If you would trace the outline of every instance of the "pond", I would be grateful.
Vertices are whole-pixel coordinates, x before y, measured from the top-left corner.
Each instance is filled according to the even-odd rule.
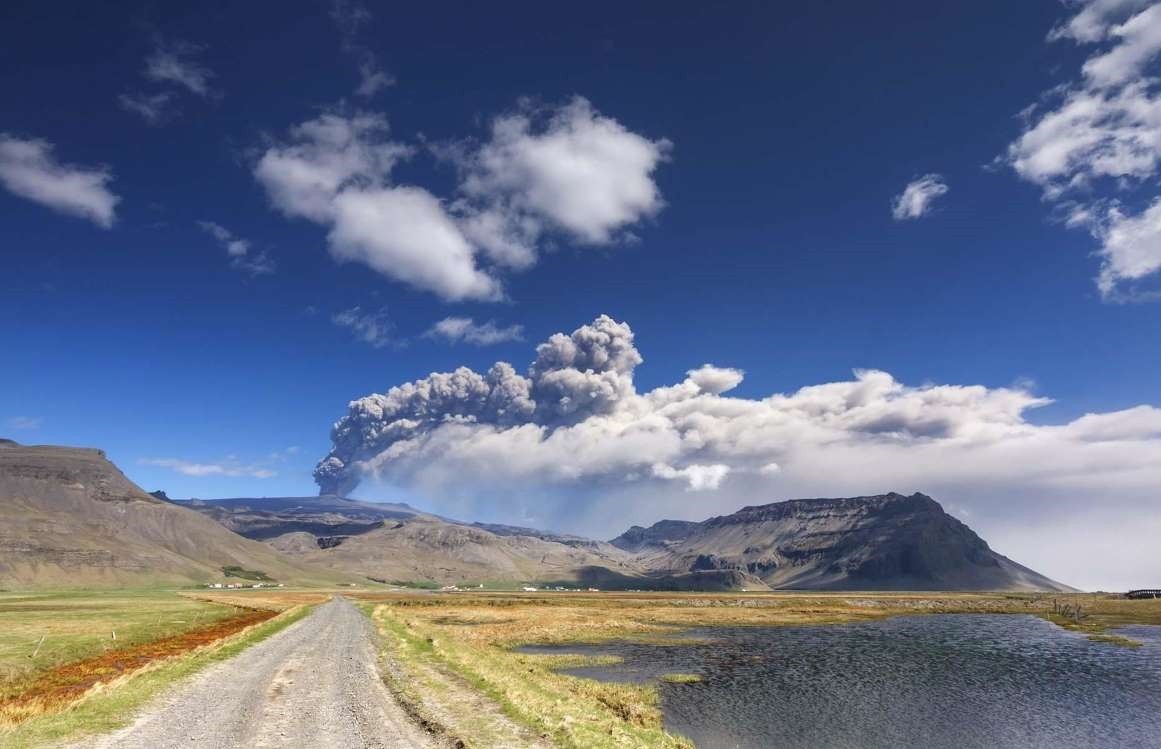
[[[1097,642],[1033,616],[968,614],[901,617],[869,623],[806,627],[690,629],[686,634],[701,641],[682,645],[623,643],[522,648],[523,652],[613,654],[625,659],[618,665],[569,669],[567,673],[609,681],[647,682],[669,673],[693,673],[703,678],[698,684],[659,683],[665,727],[705,748],[802,749],[957,748],[1161,747],[1161,626],[1132,626],[1116,631],[1145,644],[1135,649]]]

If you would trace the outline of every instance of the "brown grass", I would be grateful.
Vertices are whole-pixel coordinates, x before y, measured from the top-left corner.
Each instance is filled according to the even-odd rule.
[[[207,592],[185,593],[186,597],[243,608],[260,608],[281,611],[300,605],[314,605],[327,601],[331,596],[331,590],[302,590],[258,589],[251,591],[231,591],[227,593]]]

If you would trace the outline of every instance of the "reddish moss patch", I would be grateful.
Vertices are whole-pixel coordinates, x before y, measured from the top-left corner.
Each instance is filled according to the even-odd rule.
[[[35,715],[60,709],[81,698],[89,689],[140,669],[155,661],[179,655],[212,643],[277,616],[280,612],[266,609],[245,609],[241,614],[191,631],[118,650],[110,651],[98,656],[61,665],[37,676],[27,687],[17,694],[0,700],[0,722],[16,723]]]

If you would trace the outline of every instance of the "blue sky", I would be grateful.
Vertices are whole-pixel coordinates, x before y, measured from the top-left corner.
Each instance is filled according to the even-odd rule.
[[[100,446],[138,483],[179,496],[313,494],[311,470],[333,448],[327,431],[353,399],[463,365],[481,372],[500,359],[524,371],[540,342],[606,315],[630,325],[643,361],[629,372],[638,394],[676,383],[705,362],[746,372],[729,397],[751,400],[823,383],[852,382],[854,369],[883,370],[907,386],[977,386],[1053,400],[1012,416],[1031,428],[1068,424],[1087,413],[1134,411],[1131,455],[1160,456],[1160,302],[1153,301],[1161,221],[1147,212],[1156,194],[1156,146],[1117,130],[1104,145],[1135,147],[1136,162],[1111,166],[1072,132],[1047,131],[1051,116],[1085,95],[1109,104],[1131,94],[1150,104],[1155,48],[1134,42],[1133,27],[1156,28],[1144,1],[1101,17],[1101,5],[1046,2],[755,4],[690,7],[598,2],[578,7],[429,3],[416,6],[314,2],[205,8],[190,4],[6,3],[0,14],[0,82],[8,95],[2,118],[0,321],[0,432],[22,441]],[[582,489],[551,485],[552,509],[537,513],[538,499],[475,501],[469,490],[387,470],[359,493],[508,520],[524,519],[598,533],[665,514],[701,517],[758,501],[849,488],[788,470],[795,479],[689,493],[665,477],[711,463],[744,474],[742,463],[683,454],[657,470],[625,512],[610,512],[599,497],[621,496],[620,478],[602,472]],[[1046,487],[997,468],[996,478],[897,487],[942,493],[970,522],[1015,547],[1044,530],[1045,512],[1071,528],[1088,522],[1096,490],[1083,483]],[[358,146],[392,163],[356,167],[313,214],[284,191],[301,188],[261,165],[320,148],[301,127],[328,119],[348,127],[366,117]],[[615,154],[558,195],[545,161],[519,161],[555,130]],[[479,216],[501,217],[522,228],[522,262],[504,262],[464,227]],[[1111,540],[1159,486],[1152,474],[1134,477],[1106,530]],[[427,332],[448,317],[495,324],[488,346]],[[367,224],[358,210],[391,193],[392,211]],[[1085,63],[1117,48],[1145,56],[1093,68]],[[867,493],[893,487],[888,475],[855,473]],[[1068,152],[1067,164],[1049,163],[1044,138]],[[909,184],[932,175],[911,191],[910,213],[892,208]],[[494,129],[501,120],[518,131],[508,143]],[[1043,561],[1073,571],[1046,550]]]

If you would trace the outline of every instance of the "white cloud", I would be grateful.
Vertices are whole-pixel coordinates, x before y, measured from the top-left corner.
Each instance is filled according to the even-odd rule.
[[[1069,226],[1087,228],[1101,241],[1102,266],[1096,284],[1106,299],[1142,299],[1152,295],[1141,291],[1140,282],[1161,270],[1157,245],[1156,179],[1161,165],[1161,82],[1153,70],[1161,49],[1161,5],[1133,0],[1092,0],[1073,4],[1079,9],[1069,20],[1053,29],[1049,39],[1071,38],[1082,44],[1098,45],[1083,65],[1080,79],[1047,92],[1041,105],[1027,109],[1025,131],[1009,146],[1004,159],[1019,176],[1041,187],[1046,200],[1061,202]],[[1150,194],[1143,202],[1139,197],[1142,192]],[[1133,201],[1139,208],[1124,206]]]
[[[421,187],[386,187],[343,190],[333,201],[333,224],[328,237],[332,253],[337,259],[358,261],[379,272],[419,288],[429,290],[448,300],[497,300],[502,294],[500,283],[477,266],[473,248],[437,198]]]
[[[1098,287],[1103,295],[1111,298],[1127,282],[1138,281],[1161,271],[1161,197],[1139,214],[1129,216],[1116,207],[1110,208],[1103,220],[1094,223],[1094,233],[1103,241],[1100,253],[1103,261],[1098,279]]]
[[[154,50],[146,59],[144,73],[145,77],[155,82],[175,84],[201,97],[209,96],[211,92],[209,82],[214,73],[192,58],[204,49],[199,45],[182,42],[164,43],[159,42]]]
[[[109,190],[108,183],[113,179],[111,174],[105,167],[86,167],[64,164],[56,160],[51,143],[38,139],[23,139],[0,132],[0,182],[12,193],[66,214],[87,219],[104,228],[111,227],[115,219],[115,208],[120,199]]]
[[[203,46],[179,41],[165,41],[157,38],[154,43],[154,50],[146,57],[142,74],[145,78],[165,90],[127,92],[120,95],[117,100],[123,109],[139,116],[149,125],[159,125],[174,118],[178,113],[176,102],[178,90],[204,98],[209,98],[215,93],[209,85],[214,73],[195,59],[203,50]]]
[[[360,81],[355,91],[358,96],[369,98],[384,89],[393,86],[396,82],[395,78],[383,70],[377,58],[371,50],[357,41],[360,30],[364,25],[372,20],[372,14],[365,6],[353,0],[333,0],[331,7],[331,17],[339,30],[344,51],[356,60]]]
[[[736,388],[744,378],[744,372],[737,369],[716,367],[709,364],[704,364],[700,368],[687,371],[688,381],[697,386],[701,392],[713,394],[720,394]]]
[[[630,131],[614,119],[598,114],[587,99],[578,97],[546,116],[528,111],[500,117],[493,121],[491,139],[475,152],[461,154],[461,165],[465,170],[462,192],[483,205],[482,210],[497,210],[565,232],[579,244],[605,245],[613,241],[619,232],[645,218],[656,215],[664,204],[652,175],[673,147],[667,139],[650,140]]]
[[[882,370],[857,370],[852,378],[754,398],[725,395],[742,378],[738,370],[703,366],[678,383],[638,393],[632,375],[641,358],[628,326],[603,317],[567,335],[558,334],[537,348],[537,357],[524,376],[504,362],[481,374],[465,368],[428,377],[355,400],[332,432],[333,449],[315,471],[322,488],[347,493],[362,480],[379,481],[418,492],[434,503],[455,502],[458,512],[520,513],[524,496],[533,497],[546,522],[575,531],[620,532],[616,525],[674,516],[699,518],[751,504],[798,496],[850,496],[891,491],[925,491],[971,512],[983,531],[1000,528],[1033,544],[1044,517],[1108,508],[1108,532],[1133,512],[1156,513],[1161,474],[1161,408],[1152,405],[1086,415],[1056,425],[1030,421],[1028,412],[1052,402],[1021,387],[945,384],[906,385]],[[692,492],[667,491],[673,481],[683,481]],[[1145,561],[1161,575],[1161,553]]]
[[[226,252],[232,268],[257,276],[274,273],[277,267],[272,258],[264,251],[252,252],[251,243],[247,240],[239,238],[227,229],[219,224],[208,221],[199,221],[198,225],[217,240]]]
[[[899,221],[919,218],[929,213],[935,200],[948,192],[949,188],[940,175],[932,173],[919,177],[907,184],[902,193],[894,199],[892,206],[892,215],[895,220]]]
[[[1091,85],[1101,87],[1117,85],[1137,77],[1145,66],[1161,49],[1161,5],[1154,5],[1129,18],[1125,23],[1108,30],[1109,37],[1115,39],[1115,45],[1105,53],[1092,57],[1084,63],[1083,73]]]
[[[137,93],[122,94],[117,98],[123,109],[138,115],[149,125],[160,125],[176,113],[173,106],[173,95],[169,92],[160,92],[155,94]]]
[[[688,482],[687,491],[705,491],[718,489],[730,471],[730,466],[722,464],[703,465],[697,464],[691,464],[682,468],[678,469],[663,463],[656,463],[650,468],[654,477],[670,480],[684,480]]]
[[[375,348],[382,348],[392,343],[394,326],[390,320],[385,309],[373,312],[365,312],[358,306],[333,314],[331,320],[335,325],[348,329],[360,340]]]
[[[382,116],[362,114],[345,117],[331,112],[291,129],[292,143],[268,148],[255,167],[255,177],[265,186],[274,206],[288,216],[299,216],[329,227],[328,243],[332,256],[341,261],[357,261],[386,276],[435,293],[448,300],[496,300],[502,293],[499,282],[478,267],[472,246],[439,200],[422,188],[390,186],[388,177],[397,162],[411,154],[412,148],[389,140],[387,122]]]
[[[1053,41],[1066,38],[1070,38],[1080,42],[1089,43],[1098,41],[1106,36],[1114,18],[1148,5],[1154,0],[1075,0],[1068,4],[1080,8],[1075,15],[1057,26],[1049,34],[1049,40]]]
[[[456,343],[462,341],[476,345],[483,346],[506,342],[523,340],[523,325],[515,324],[505,327],[499,327],[493,319],[478,325],[472,318],[451,316],[438,321],[425,333],[425,337],[440,337],[452,343]]]
[[[348,117],[334,113],[327,113],[290,129],[290,144],[268,148],[255,167],[255,176],[266,189],[274,206],[289,217],[302,217],[320,223],[331,221],[334,213],[333,201],[343,190],[383,184],[396,164],[413,153],[410,147],[390,140],[387,120],[380,115],[360,113]]]
[[[43,420],[39,417],[19,416],[14,416],[9,418],[5,422],[5,427],[10,430],[17,431],[28,431],[38,429],[41,425]]]
[[[227,477],[241,477],[265,479],[277,476],[277,472],[261,464],[244,464],[232,459],[211,463],[203,463],[174,458],[144,458],[137,462],[142,465],[148,465],[166,468],[187,476],[196,477],[220,476]]]
[[[497,119],[491,140],[477,149],[463,144],[441,150],[463,170],[459,197],[448,204],[421,187],[394,184],[391,178],[395,164],[416,152],[410,146],[390,139],[386,119],[380,115],[327,113],[291,129],[288,143],[271,145],[254,165],[255,178],[264,186],[273,206],[289,217],[302,217],[329,228],[328,241],[331,254],[340,261],[356,261],[386,276],[453,301],[498,301],[505,297],[499,274],[503,269],[525,269],[536,262],[538,244],[547,233],[561,233],[581,244],[611,243],[632,224],[659,211],[663,202],[651,174],[669,147],[665,141],[649,141],[594,111],[585,99],[577,99],[553,113],[541,127],[529,113]]]
[[[1035,118],[1021,136],[1008,147],[1007,161],[1020,176],[1042,187],[1048,199],[1058,199],[1074,188],[1089,188],[1101,178],[1141,180],[1155,175],[1161,155],[1161,102],[1146,82],[1137,81],[1114,91],[1079,88],[1068,92],[1056,108],[1041,113],[1034,111]]]

